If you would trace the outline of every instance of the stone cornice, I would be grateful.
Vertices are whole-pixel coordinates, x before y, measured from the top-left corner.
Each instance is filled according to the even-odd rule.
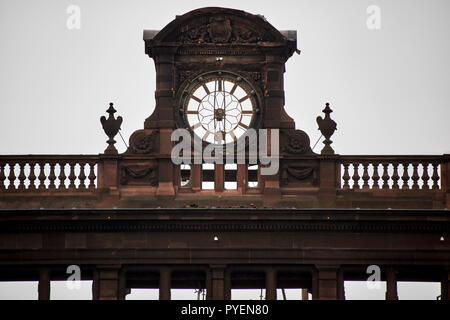
[[[450,217],[447,210],[378,210],[300,209],[218,209],[52,209],[30,210],[0,210],[0,233],[80,232],[336,232],[391,233],[428,233],[445,234],[450,233]]]

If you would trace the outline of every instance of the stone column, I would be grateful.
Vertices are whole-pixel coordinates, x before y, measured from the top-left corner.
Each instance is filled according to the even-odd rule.
[[[312,295],[312,300],[316,300],[319,298],[318,291],[318,282],[319,284],[318,277],[318,273],[317,269],[313,269],[312,271],[311,269],[312,283],[311,293]]]
[[[98,285],[99,273],[97,269],[93,270],[93,274],[92,291],[92,300],[96,300],[100,299],[98,297],[99,290],[98,289]]]
[[[212,277],[210,270],[208,270],[210,269],[206,270],[206,300],[210,300],[212,299],[211,295],[212,291],[212,280],[211,275]]]
[[[118,168],[118,155],[112,155],[100,154],[100,160],[98,164],[97,185],[98,189],[102,189],[107,190],[109,195],[115,197],[119,195],[118,186],[119,179],[118,176],[119,175]]]
[[[224,299],[227,300],[231,300],[231,272],[230,270],[226,270],[225,273],[225,283],[224,288],[225,286]]]
[[[320,182],[319,195],[319,200],[322,206],[330,208],[336,207],[336,199],[337,185],[340,178],[339,166],[337,160],[337,156],[328,156],[325,158],[320,159],[319,178]]]
[[[172,163],[171,154],[173,144],[171,141],[171,135],[174,129],[164,128],[159,129],[160,147],[160,152],[161,156],[158,160],[158,185],[156,193],[158,197],[162,198],[173,197],[175,194],[175,190],[174,185],[176,180],[174,173],[174,164]]]
[[[132,291],[126,287],[126,274],[125,270],[121,270],[119,273],[119,280],[118,278],[119,284],[119,300],[125,300],[127,294],[128,294]]]
[[[309,290],[304,288],[301,290],[302,294],[302,300],[309,300],[308,291]]]
[[[144,125],[144,129],[165,128],[173,128],[175,127],[173,110],[175,106],[174,95],[175,70],[174,59],[178,46],[156,46],[151,49],[151,57],[154,59],[156,75],[155,105],[155,109],[151,116],[146,119]]]
[[[190,179],[191,187],[193,191],[201,191],[202,179],[201,164],[191,164],[191,175]]]
[[[287,58],[283,49],[277,48],[264,48],[265,54],[265,63],[262,76],[264,85],[264,106],[265,110],[264,114],[263,127],[270,130],[267,138],[268,146],[270,142],[271,129],[285,128],[283,115],[285,115],[284,108],[285,97],[284,96],[284,81],[285,63]],[[263,188],[264,202],[265,207],[275,205],[281,198],[279,170],[277,174],[264,176],[261,182],[261,187]]]
[[[342,269],[342,267],[338,272],[338,280],[337,284],[338,296],[338,300],[345,300],[345,292],[344,281],[345,281],[344,277],[344,273]]]
[[[335,265],[316,265],[317,272],[313,278],[313,299],[326,300],[334,300],[338,299],[338,275],[339,267]]]
[[[160,270],[159,295],[159,299],[162,300],[170,300],[171,298],[171,270],[168,268],[164,268]]]
[[[48,269],[41,269],[39,274],[38,295],[38,299],[41,300],[50,300],[50,270]]]
[[[285,60],[280,53],[275,50],[268,48],[266,54],[265,65],[263,71],[264,95],[265,103],[265,107],[264,128],[281,128],[281,116],[284,104],[284,77],[285,65],[284,67]]]
[[[223,192],[224,190],[224,173],[225,175],[224,168],[224,164],[217,164],[216,162],[215,166],[214,185],[214,190],[217,192]]]
[[[386,300],[398,300],[397,285],[397,272],[392,268],[388,268],[386,271],[386,285],[387,289],[386,294]]]
[[[445,270],[443,273],[441,281],[441,300],[450,300],[450,285],[449,287],[450,281],[450,270]]]
[[[211,288],[211,292],[212,293],[208,294],[211,300],[224,300],[225,298],[225,270],[226,266],[224,265],[212,265],[210,266]]]
[[[93,292],[93,298],[97,300],[117,300],[120,298],[119,291],[119,275],[120,265],[97,265],[97,271],[94,275]]]
[[[246,164],[237,164],[236,180],[237,182],[237,191],[241,194],[245,194],[248,184],[248,178],[247,169],[248,165]]]
[[[272,269],[267,269],[265,274],[266,294],[266,300],[276,300],[277,298],[276,287],[277,289],[277,281],[276,276],[277,278],[276,270]]]
[[[271,206],[276,206],[276,203],[281,200],[280,181],[280,171],[278,167],[278,172],[272,175],[264,175],[264,179],[262,179],[263,185],[262,183],[263,189],[263,200],[264,206],[270,207]],[[267,154],[270,154],[269,158],[274,158],[275,153],[272,150],[271,140],[272,135],[276,134],[273,129],[267,129]],[[274,166],[273,162],[268,165],[261,165],[259,169],[261,174],[262,167],[269,167],[269,166],[273,167]],[[278,154],[280,153],[279,144],[279,140],[278,143]],[[279,159],[279,155],[278,158],[278,166],[280,165]],[[258,137],[261,139],[261,136]]]
[[[174,97],[174,83],[175,75],[174,56],[177,50],[177,46],[156,46],[151,49],[151,56],[154,57],[156,73],[155,110],[151,116],[145,120],[144,129],[159,129],[159,136],[160,148],[159,153],[161,157],[158,160],[158,185],[156,193],[158,197],[173,197],[175,194],[174,181],[176,180],[174,174],[174,166],[171,160],[171,154],[172,148],[171,135],[175,127],[174,109],[178,109]]]

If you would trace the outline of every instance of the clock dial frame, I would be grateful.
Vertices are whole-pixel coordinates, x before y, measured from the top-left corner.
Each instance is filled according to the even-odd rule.
[[[226,145],[224,144],[234,143],[242,137],[249,128],[255,128],[260,110],[258,96],[254,86],[247,80],[236,74],[224,71],[216,71],[203,74],[188,83],[184,88],[181,100],[180,113],[182,116],[182,126],[190,129],[192,133],[198,136],[204,143]]]

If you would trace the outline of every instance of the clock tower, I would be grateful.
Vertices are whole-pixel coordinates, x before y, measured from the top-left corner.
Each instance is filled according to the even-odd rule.
[[[236,143],[250,129],[279,129],[280,141],[287,140],[292,136],[300,139],[304,153],[311,153],[308,136],[302,131],[295,129],[294,121],[286,113],[284,107],[284,81],[285,63],[295,52],[299,52],[296,46],[296,31],[278,31],[263,16],[232,9],[211,7],[198,9],[177,17],[160,31],[144,30],[145,52],[154,60],[156,72],[155,110],[145,121],[144,129],[136,131],[130,138],[130,152],[145,148],[145,141],[155,140],[151,152],[158,154],[158,181],[157,196],[171,196],[177,194],[178,186],[173,184],[175,175],[179,175],[179,169],[171,163],[170,155],[172,147],[171,136],[174,129],[181,128],[188,129],[191,135],[203,140],[203,145]],[[264,177],[263,185],[267,191],[279,189],[280,174]],[[223,167],[215,165],[216,179],[222,175]],[[219,192],[223,190],[221,179],[214,189]],[[286,149],[281,143],[281,151]],[[196,189],[195,181],[191,181]]]

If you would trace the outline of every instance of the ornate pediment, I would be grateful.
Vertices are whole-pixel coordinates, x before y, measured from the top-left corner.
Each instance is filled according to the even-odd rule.
[[[246,26],[238,23],[230,17],[222,16],[215,16],[210,18],[208,22],[197,25],[191,26],[180,32],[179,41],[183,43],[196,43],[200,44],[205,43],[256,43],[262,41],[270,41],[267,36],[260,34]]]
[[[254,15],[243,11],[223,8],[203,8],[192,11],[181,16],[177,16],[172,22],[159,32],[147,31],[144,35],[144,40],[158,42],[171,42],[189,44],[249,44],[261,42],[296,42],[294,40],[281,33],[265,20],[265,18],[259,15]]]

